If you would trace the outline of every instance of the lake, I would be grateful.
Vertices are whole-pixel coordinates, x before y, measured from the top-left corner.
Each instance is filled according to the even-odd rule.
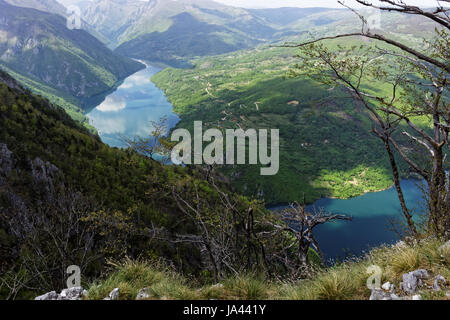
[[[392,244],[399,240],[397,234],[392,230],[389,220],[403,217],[397,194],[396,189],[393,187],[385,191],[370,193],[360,196],[348,199],[334,199],[324,198],[317,201],[314,204],[307,206],[307,210],[317,210],[321,208],[327,212],[347,215],[353,217],[353,221],[340,221],[319,226],[315,230],[315,234],[321,249],[327,259],[341,259],[354,255],[359,255],[363,252],[371,248],[384,244]],[[424,202],[421,181],[412,179],[400,181],[403,190],[407,206],[411,211],[417,215],[424,210]],[[278,206],[269,208],[276,211],[286,208],[286,206]]]
[[[394,187],[384,191],[366,194],[361,196],[345,200],[323,198],[308,206],[308,210],[322,208],[329,212],[348,215],[353,217],[353,221],[338,222],[316,227],[315,233],[322,250],[327,258],[334,259],[344,258],[352,254],[359,254],[365,250],[384,243],[389,244],[398,240],[396,233],[390,230],[389,219],[402,217],[400,205]],[[118,88],[110,94],[94,109],[87,115],[92,125],[97,128],[102,141],[113,147],[126,147],[126,143],[120,138],[124,136],[131,138],[137,136],[146,137],[151,135],[152,128],[150,121],[158,121],[162,116],[167,116],[167,123],[171,129],[181,119],[172,112],[172,106],[159,88],[150,81],[151,77],[162,69],[147,65],[146,68],[126,78]],[[402,185],[408,207],[417,211],[421,211],[422,193],[417,185],[420,181],[414,180],[403,180]],[[270,208],[274,211],[284,208],[281,206]]]
[[[102,141],[113,147],[126,147],[126,143],[123,141],[122,137],[132,138],[137,136],[144,137],[150,136],[152,130],[151,121],[158,121],[162,116],[167,116],[167,124],[170,128],[176,125],[180,119],[177,115],[172,112],[172,106],[163,93],[150,79],[155,74],[162,70],[146,64],[146,68],[126,78],[120,86],[115,91],[108,95],[100,104],[87,114],[91,124],[96,128]]]

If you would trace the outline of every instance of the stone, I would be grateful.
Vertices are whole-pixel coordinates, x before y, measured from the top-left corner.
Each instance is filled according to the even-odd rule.
[[[81,287],[72,287],[74,288],[63,289],[59,295],[55,291],[49,292],[41,296],[36,297],[35,300],[81,300],[88,295],[88,292]]]
[[[434,291],[439,291],[441,290],[440,283],[444,284],[444,285],[446,284],[446,280],[442,275],[438,275],[435,279],[434,281],[433,288]]]
[[[120,289],[118,288],[116,288],[112,290],[109,294],[110,301],[111,300],[119,300]]]
[[[393,284],[391,284],[390,293],[394,293],[395,291],[396,286]]]
[[[423,284],[422,280],[428,278],[429,276],[428,271],[423,269],[419,269],[402,275],[402,282],[401,289],[409,294],[414,294],[417,290],[419,286],[420,288]]]
[[[55,292],[54,290],[43,295],[36,297],[35,300],[59,300],[60,295]]]
[[[412,298],[412,300],[422,300],[422,296],[420,295],[414,295]]]
[[[81,287],[72,287],[74,288],[70,288],[62,290],[60,294],[62,300],[80,300],[84,297],[87,296],[87,291],[85,290]]]
[[[404,248],[408,245],[403,241],[400,241],[398,242],[393,246],[399,248]]]
[[[389,282],[387,282],[383,284],[381,288],[385,290],[386,291],[390,291],[391,289],[391,283]]]
[[[137,295],[136,300],[146,299],[150,298],[150,295],[148,291],[148,288],[144,288],[140,290]]]
[[[370,298],[368,299],[371,300],[392,300],[391,296],[390,294],[385,292],[384,290],[380,289],[372,289]]]

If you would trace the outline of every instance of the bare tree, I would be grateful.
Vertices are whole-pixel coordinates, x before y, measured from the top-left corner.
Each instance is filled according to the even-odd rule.
[[[203,255],[205,268],[211,271],[216,282],[232,273],[236,275],[247,272],[264,272],[270,277],[288,278],[295,279],[308,277],[312,268],[312,261],[307,260],[311,248],[317,251],[324,265],[325,261],[317,241],[313,233],[316,226],[338,220],[352,220],[345,215],[327,214],[322,211],[311,213],[305,210],[305,205],[296,204],[278,214],[269,213],[262,209],[262,204],[252,201],[245,208],[236,196],[222,190],[216,183],[213,175],[209,175],[209,183],[201,185],[195,183],[191,186],[192,190],[188,190],[186,186],[182,189],[174,187],[172,193],[176,203],[188,222],[195,226],[194,232],[187,234],[177,234],[171,238],[167,233],[161,232],[159,238],[171,241],[173,243],[186,243],[191,244],[198,248]],[[216,196],[205,199],[200,196],[198,190],[212,187]]]
[[[97,202],[65,185],[64,175],[52,164],[38,159],[29,162],[31,169],[30,189],[33,194],[24,197],[14,189],[7,184],[3,185],[3,196],[10,205],[0,209],[0,217],[8,232],[14,239],[16,260],[11,269],[4,271],[0,278],[0,284],[9,292],[8,296],[13,299],[21,289],[48,290],[63,289],[67,278],[66,270],[69,265],[79,265],[82,274],[87,276],[88,270],[92,271],[93,262],[100,262],[109,253],[117,255],[123,253],[127,246],[127,239],[132,229],[129,218],[122,213],[103,210]],[[0,175],[9,173],[0,168]]]
[[[308,258],[311,248],[317,252],[321,259],[323,265],[325,265],[325,258],[314,235],[314,228],[323,224],[339,220],[352,220],[352,218],[344,215],[326,213],[322,210],[311,212],[306,210],[305,204],[300,205],[297,201],[295,204],[291,204],[289,208],[285,209],[280,212],[280,217],[283,223],[283,224],[271,222],[271,224],[277,232],[286,232],[293,235],[293,240],[287,243],[286,247],[284,249],[285,256],[288,257],[287,251],[295,249],[300,265],[293,264],[291,259],[285,258],[289,263],[288,267],[292,269],[291,274],[307,275],[312,264]]]
[[[364,106],[373,124],[373,132],[382,140],[389,157],[395,184],[403,214],[411,234],[417,236],[418,231],[412,216],[406,205],[400,182],[400,178],[396,154],[409,165],[409,169],[427,182],[428,220],[427,231],[435,235],[448,237],[450,233],[450,209],[448,183],[446,176],[446,152],[443,147],[449,148],[448,137],[450,130],[450,110],[448,100],[448,93],[450,50],[448,33],[450,25],[448,9],[439,4],[434,10],[427,10],[407,4],[403,1],[379,0],[380,6],[361,0],[355,0],[361,5],[383,11],[394,11],[409,15],[417,15],[436,23],[434,39],[424,41],[422,48],[418,49],[409,44],[371,30],[364,16],[353,9],[362,22],[361,31],[320,38],[298,44],[288,44],[284,46],[301,48],[298,57],[302,61],[292,73],[292,77],[307,73],[314,79],[326,85],[341,86],[347,89],[352,96]],[[352,37],[358,36],[375,40],[375,44],[356,46],[348,48],[339,45],[337,49],[329,49],[323,42],[327,40]],[[390,94],[376,92],[367,84],[382,83],[390,86]],[[417,124],[417,118],[428,119],[431,129]],[[406,138],[413,147],[409,148],[400,142],[400,136]],[[384,43],[383,48],[376,43]]]
[[[22,264],[21,266],[18,267],[18,271],[10,271],[3,274],[0,278],[0,292],[6,293],[5,300],[15,299],[21,291],[25,289],[30,290],[35,290],[36,288],[31,286],[32,282],[32,278],[28,274]]]
[[[257,233],[257,222],[254,217],[254,209],[250,206],[245,210],[239,206],[239,201],[222,190],[211,180],[213,189],[217,192],[218,198],[210,199],[201,198],[198,191],[199,186],[193,185],[194,198],[188,199],[183,196],[183,191],[173,188],[173,196],[178,206],[190,223],[194,224],[196,232],[191,234],[176,234],[174,242],[191,243],[198,247],[206,256],[206,268],[212,271],[216,281],[230,274],[238,274],[244,271],[257,270],[259,266],[268,272],[265,248]]]

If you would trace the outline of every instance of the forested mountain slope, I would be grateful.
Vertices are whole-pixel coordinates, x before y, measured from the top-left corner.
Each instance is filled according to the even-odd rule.
[[[98,40],[87,32],[83,30],[69,30],[66,26],[66,19],[58,15],[27,8],[13,6],[1,0],[0,5],[0,65],[12,73],[25,85],[56,102],[60,103],[62,98],[67,109],[74,111],[90,98],[112,88],[118,81],[140,69],[144,66],[137,62],[113,53]]]
[[[41,11],[57,14],[63,16],[64,16],[68,13],[66,13],[66,8],[56,0],[6,0],[4,1],[8,3],[15,6],[35,9]]]
[[[290,25],[306,17],[313,16],[317,13],[331,11],[327,9],[284,9],[250,10],[228,6],[207,0],[197,1],[190,0],[172,1],[153,0],[146,2],[131,0],[107,0],[94,2],[83,8],[83,17],[99,32],[103,34],[118,46],[117,52],[131,57],[169,64],[173,66],[185,66],[189,58],[196,56],[204,56],[229,52],[252,47],[260,43],[278,39],[296,32]],[[313,19],[308,23],[315,25],[317,21]],[[325,20],[319,22],[324,25]]]
[[[152,79],[165,93],[182,119],[177,127],[192,129],[193,121],[202,120],[207,127],[228,128],[249,128],[280,129],[280,171],[275,177],[261,177],[258,169],[253,166],[224,167],[227,174],[232,177],[235,187],[242,192],[258,196],[271,203],[290,202],[305,196],[310,201],[323,197],[333,197],[346,198],[387,188],[392,185],[391,169],[383,145],[371,132],[371,122],[364,109],[353,100],[346,91],[336,87],[321,86],[304,77],[294,79],[289,77],[289,72],[297,63],[295,48],[276,48],[265,44],[253,49],[213,57],[191,60],[195,67],[191,69],[167,69],[156,75]],[[404,41],[418,48],[423,44],[423,38],[433,34],[434,25],[419,18],[385,14],[382,18],[384,29],[376,31]],[[311,33],[320,36],[334,35],[338,32],[350,32],[358,29],[358,18],[339,13],[338,20],[329,25],[325,25],[310,29]],[[361,46],[360,39],[350,38],[343,43],[338,40],[330,41],[325,44],[331,47],[340,45]],[[383,83],[367,83],[377,93],[387,90]],[[310,34],[301,34],[290,38],[295,44],[309,39]],[[376,45],[383,49],[383,44],[366,41],[366,45]],[[427,126],[426,119],[422,119],[422,125]],[[400,160],[400,168],[405,166]],[[406,25],[416,26],[407,29]]]
[[[69,117],[63,110],[23,88],[7,74],[0,71],[0,245],[1,262],[0,272],[19,272],[26,261],[30,263],[25,268],[31,282],[35,283],[33,267],[38,265],[41,270],[49,269],[40,286],[56,287],[65,285],[65,275],[58,273],[61,267],[73,264],[80,265],[86,277],[95,276],[106,267],[104,259],[111,257],[118,258],[125,255],[144,258],[163,258],[179,268],[195,274],[201,272],[206,259],[195,243],[171,242],[177,236],[196,237],[198,230],[195,220],[180,209],[179,201],[191,201],[199,196],[208,205],[202,210],[203,219],[215,219],[222,214],[231,214],[229,205],[224,202],[224,195],[233,205],[233,209],[245,212],[251,207],[256,217],[272,217],[261,204],[230,192],[220,178],[212,185],[201,171],[177,166],[165,166],[158,162],[140,155],[133,151],[110,148]],[[49,241],[47,232],[58,239]],[[67,251],[61,252],[58,245],[65,246]],[[46,253],[42,256],[36,256],[36,250]],[[66,239],[67,243],[59,243],[60,239]]]

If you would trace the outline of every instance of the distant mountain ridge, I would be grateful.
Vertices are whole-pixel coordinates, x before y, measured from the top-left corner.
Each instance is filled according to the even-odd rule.
[[[120,54],[134,58],[143,58],[151,61],[169,64],[178,67],[189,66],[184,58],[192,56],[207,56],[225,53],[256,45],[259,42],[237,34],[222,26],[214,24],[210,24],[198,20],[190,14],[185,12],[171,18],[173,23],[166,32],[154,32],[146,34],[122,44],[114,51]],[[223,37],[234,38],[234,42],[230,43]]]
[[[190,66],[187,62],[191,57],[221,54],[253,47],[261,43],[275,41],[299,32],[295,23],[306,17],[331,10],[324,8],[285,8],[263,9],[246,9],[229,6],[210,0],[100,0],[94,1],[76,0],[12,0],[6,0],[15,5],[32,8],[67,16],[64,6],[77,5],[81,11],[82,27],[111,48],[116,48],[118,53],[126,56],[166,64],[177,67]],[[331,19],[321,19],[320,24],[334,21]]]
[[[0,0],[0,66],[7,70],[20,80],[24,79],[24,84],[32,88],[42,86],[46,88],[42,92],[49,92],[48,88],[55,90],[55,96],[68,96],[73,98],[71,103],[80,106],[83,101],[110,89],[120,80],[142,68],[143,64],[115,54],[97,39],[84,30],[69,30],[66,26],[66,19],[59,15],[28,8],[12,6],[4,1]]]
[[[82,17],[99,32],[106,36],[111,42],[116,44],[118,53],[131,57],[166,63],[173,66],[183,66],[190,57],[220,54],[252,47],[263,42],[269,42],[281,39],[296,32],[289,24],[294,23],[305,17],[330,10],[318,8],[305,9],[297,8],[287,8],[260,10],[256,9],[246,9],[228,6],[210,0],[150,0],[146,2],[134,0],[101,0],[82,6]]]
[[[42,11],[62,15],[60,16],[65,16],[67,11],[65,6],[55,0],[4,0],[8,3],[15,6],[34,9]]]

